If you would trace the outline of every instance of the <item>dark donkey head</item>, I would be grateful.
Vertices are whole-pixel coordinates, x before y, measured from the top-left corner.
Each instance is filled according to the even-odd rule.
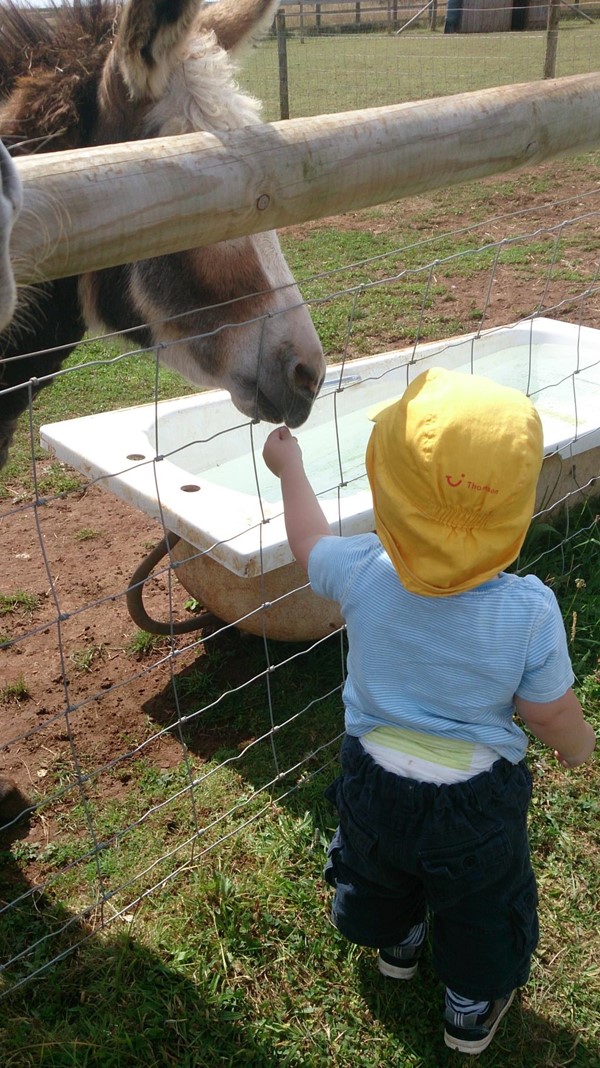
[[[88,327],[96,331],[134,331],[136,347],[162,344],[161,360],[199,386],[227,388],[236,406],[247,416],[297,426],[307,418],[325,372],[322,348],[273,231],[71,278],[45,282],[23,289],[13,322],[0,337],[0,461],[6,454],[16,419],[40,385],[37,379],[53,374]],[[259,122],[259,104],[237,88],[231,56],[271,23],[278,0],[224,0],[204,6],[200,0],[130,0],[121,7],[102,0],[76,0],[56,8],[47,17],[6,0],[0,7],[0,134],[13,145],[13,153],[67,149],[198,131],[222,132]]]
[[[15,307],[16,291],[9,253],[10,238],[13,226],[21,207],[21,184],[16,168],[4,145],[0,141],[0,331],[11,320]]]

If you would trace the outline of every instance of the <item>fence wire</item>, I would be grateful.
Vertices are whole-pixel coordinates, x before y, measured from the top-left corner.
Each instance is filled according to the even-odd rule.
[[[37,978],[93,935],[116,923],[128,924],[147,899],[162,891],[316,780],[325,783],[334,771],[341,731],[345,646],[344,625],[302,641],[278,641],[269,633],[269,613],[277,606],[293,618],[301,616],[308,585],[303,577],[272,598],[267,591],[267,536],[280,511],[263,491],[266,477],[260,454],[265,429],[234,413],[227,430],[197,431],[192,439],[163,441],[160,418],[166,394],[177,395],[184,386],[162,374],[159,348],[114,353],[111,338],[93,338],[57,374],[23,420],[19,449],[29,458],[4,478],[0,512],[5,560],[2,599],[2,713],[0,769],[15,805],[3,816],[4,864],[0,909],[4,994]],[[435,351],[437,361],[451,359],[459,335],[469,334],[472,354],[478,338],[519,318],[532,326],[541,317],[572,324],[574,340],[564,369],[548,370],[542,383],[533,342],[520,355],[519,380],[542,409],[566,379],[572,392],[572,436],[553,457],[550,487],[517,568],[538,572],[557,589],[581,674],[598,669],[593,620],[585,619],[585,586],[597,572],[600,541],[593,491],[600,474],[600,428],[589,428],[579,407],[588,394],[600,395],[600,346],[583,349],[584,330],[600,330],[597,239],[600,205],[598,190],[577,190],[555,201],[542,190],[526,206],[440,231],[437,223],[396,247],[330,266],[300,280],[333,365],[320,403],[330,464],[319,494],[330,503],[340,534],[348,530],[347,500],[365,489],[364,474],[348,454],[341,423],[354,390],[397,393]],[[236,526],[228,537],[199,548],[191,541],[185,560],[167,553],[146,584],[147,601],[173,625],[165,637],[141,633],[128,618],[126,600],[131,574],[148,548],[168,533],[162,472],[169,461],[189,484],[202,486],[204,455],[226,449],[232,435],[243,435],[253,472],[243,493],[258,500],[258,519]],[[38,446],[39,423],[52,423],[57,410],[74,415],[96,383],[112,382],[110,404],[126,401],[139,367],[145,367],[144,399],[150,403],[149,455],[95,477],[46,456]],[[177,635],[174,623],[203,607],[181,582],[182,568],[230,550],[254,527],[260,595],[256,606],[192,635]],[[146,513],[118,495],[121,476],[144,467],[152,472],[157,497]],[[390,350],[387,360],[354,372],[356,358]],[[367,232],[379,224],[372,214],[357,227]],[[197,495],[199,524],[203,519],[202,487]]]

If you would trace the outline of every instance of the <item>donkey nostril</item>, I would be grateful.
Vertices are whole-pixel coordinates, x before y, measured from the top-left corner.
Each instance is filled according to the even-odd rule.
[[[295,385],[298,390],[316,396],[320,387],[322,379],[320,375],[316,375],[311,369],[299,362],[294,369],[294,375]]]

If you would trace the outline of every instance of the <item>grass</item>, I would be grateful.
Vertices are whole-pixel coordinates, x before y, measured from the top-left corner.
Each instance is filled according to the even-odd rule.
[[[7,683],[0,691],[0,704],[19,704],[29,698],[29,689],[22,675],[15,682]]]
[[[31,617],[32,613],[40,606],[41,601],[40,597],[25,590],[17,590],[13,593],[9,594],[0,593],[0,617],[4,616],[9,617],[16,615]],[[10,647],[14,637],[8,633],[0,632],[0,650]]]
[[[127,653],[141,658],[147,656],[159,648],[169,646],[169,640],[168,636],[155,635],[143,630],[138,629],[127,646]]]
[[[91,528],[84,527],[77,532],[75,536],[77,541],[83,542],[84,541],[94,540],[102,536],[100,532]]]
[[[590,672],[593,678],[599,666],[598,622],[600,618],[600,523],[598,515],[599,500],[596,498],[573,510],[568,516],[558,517],[552,522],[540,522],[532,525],[518,562],[518,568],[525,573],[534,572],[554,591],[561,605],[566,629],[570,642],[570,653],[575,674],[582,684]]]
[[[290,118],[387,105],[531,81],[543,77],[546,42],[544,33],[467,34],[447,35],[420,30],[400,34],[354,34],[299,38],[295,21],[296,35],[287,41],[287,76]],[[273,122],[280,118],[278,55],[276,39],[269,39],[250,52],[244,62],[240,77],[242,85],[263,101],[265,119]],[[557,76],[593,72],[597,69],[600,26],[563,20],[559,29]]]
[[[593,284],[594,266],[582,254],[579,234],[565,227],[559,256],[555,259],[553,234],[542,241],[521,235],[501,247],[478,232],[475,223],[471,234],[434,231],[414,242],[414,229],[419,227],[419,200],[406,215],[400,205],[361,214],[360,218],[375,230],[367,242],[352,229],[339,231],[326,221],[307,228],[298,242],[294,234],[282,236],[282,244],[295,276],[300,279],[303,296],[310,302],[313,318],[328,357],[333,360],[346,355],[364,355],[425,340],[436,340],[473,329],[473,324],[496,325],[488,296],[491,279],[508,273],[522,291],[522,303],[510,310],[515,319],[530,313],[536,290],[541,295],[541,282],[547,277],[554,284],[575,281],[577,290]],[[469,215],[469,199],[476,187],[471,185],[442,197],[442,208],[452,201],[456,210]],[[487,185],[488,200],[506,204],[511,195],[502,179]],[[472,292],[472,308],[456,312],[457,290]],[[324,272],[314,277],[314,264]],[[421,210],[427,218],[427,200]],[[385,225],[385,237],[377,232]]]
[[[77,348],[62,367],[69,373],[61,373],[49,388],[42,390],[34,401],[32,408],[32,434],[26,418],[21,418],[7,464],[0,473],[0,498],[21,500],[30,498],[33,493],[32,457],[44,463],[38,468],[37,485],[41,497],[80,492],[83,481],[75,472],[54,461],[50,461],[36,439],[40,425],[71,418],[75,412],[80,416],[121,408],[126,404],[130,406],[153,402],[156,391],[162,399],[192,393],[192,387],[178,375],[161,367],[157,370],[155,361],[150,355],[136,352],[126,356],[118,345],[91,338]],[[95,536],[93,531],[86,530],[79,533],[80,541]]]
[[[0,593],[0,615],[5,615],[20,610],[28,612],[34,611],[39,606],[39,598],[35,595],[23,590],[18,590],[11,594],[4,594]]]
[[[105,658],[106,654],[105,646],[101,645],[92,644],[80,649],[73,650],[69,655],[69,659],[73,664],[77,674],[84,674],[89,673],[96,662]]]
[[[10,998],[4,1036],[0,1038],[3,1064],[25,1066],[208,1066],[245,1064],[267,1068],[281,1064],[305,1066],[400,1064],[417,1068],[460,1063],[441,1045],[440,990],[426,962],[416,982],[396,985],[378,976],[371,952],[351,947],[333,931],[327,919],[328,895],[320,878],[332,816],[310,793],[290,804],[274,806],[266,817],[210,854],[187,858],[175,883],[156,890],[149,904],[128,910],[103,933],[83,943],[77,953]],[[537,781],[532,833],[542,893],[543,943],[530,986],[481,1064],[504,1068],[508,1062],[518,1067],[597,1065],[599,1017],[592,993],[598,977],[594,947],[579,935],[594,928],[594,898],[598,891],[597,810],[590,776],[583,772],[565,779],[534,746],[532,757]],[[29,921],[28,937],[42,935],[70,920],[64,901],[50,898]],[[124,877],[117,849],[101,863],[103,878]],[[185,816],[170,812],[171,838],[185,828]],[[129,844],[137,859],[149,842],[139,834]],[[146,783],[145,804],[162,787],[174,784]],[[211,789],[204,802],[221,806],[220,791]],[[85,925],[79,922],[70,935],[87,936]],[[241,785],[226,775],[228,793]],[[106,816],[122,827],[122,812]]]

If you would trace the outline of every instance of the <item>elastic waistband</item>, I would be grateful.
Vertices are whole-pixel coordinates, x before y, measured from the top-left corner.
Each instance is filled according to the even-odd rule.
[[[346,734],[341,748],[341,760],[343,771],[358,780],[369,781],[370,787],[376,789],[377,793],[391,803],[414,807],[427,803],[443,804],[471,804],[475,801],[482,805],[489,803],[508,782],[524,779],[527,785],[531,787],[531,774],[524,760],[515,765],[501,756],[490,769],[479,773],[466,781],[442,785],[405,778],[383,768],[364,750],[359,738]]]

